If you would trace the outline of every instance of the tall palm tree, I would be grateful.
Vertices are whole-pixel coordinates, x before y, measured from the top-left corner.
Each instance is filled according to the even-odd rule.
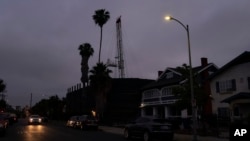
[[[5,91],[6,87],[6,85],[2,79],[0,79],[0,110],[2,110],[2,108],[5,109],[7,105],[6,101],[4,99],[5,96],[3,92]]]
[[[82,58],[81,63],[81,73],[82,71],[81,81],[81,83],[82,81],[84,88],[87,82],[88,85],[88,74],[89,68],[88,63],[89,57],[93,55],[94,51],[94,50],[89,43],[84,43],[80,45],[78,49],[80,50],[80,54]]]
[[[90,71],[91,75],[90,76],[90,85],[95,95],[95,99],[96,105],[95,104],[97,115],[100,117],[98,118],[102,118],[106,104],[106,95],[109,90],[110,90],[111,84],[111,79],[110,75],[109,75],[112,71],[108,69],[106,65],[102,63],[97,63],[97,65],[93,67]]]
[[[100,45],[99,52],[98,63],[100,63],[101,52],[102,42],[102,33],[103,25],[109,20],[110,16],[109,12],[104,9],[98,9],[100,10],[96,10],[94,15],[92,16],[94,21],[95,21],[95,25],[96,23],[100,28],[101,29],[100,34]]]
[[[5,82],[1,79],[0,80],[0,93],[5,91],[6,86],[7,85],[3,83]]]

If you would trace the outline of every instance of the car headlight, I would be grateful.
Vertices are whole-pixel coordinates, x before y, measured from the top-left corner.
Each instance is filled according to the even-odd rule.
[[[43,119],[39,118],[39,122],[42,122],[42,120]]]
[[[31,118],[30,117],[29,122],[32,122],[34,120]]]

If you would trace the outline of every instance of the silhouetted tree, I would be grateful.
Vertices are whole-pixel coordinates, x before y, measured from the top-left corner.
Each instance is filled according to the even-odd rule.
[[[96,23],[100,28],[100,46],[99,50],[98,63],[100,63],[101,52],[102,42],[102,35],[103,25],[108,21],[110,17],[110,13],[104,9],[98,9],[100,10],[96,10],[94,15],[92,16],[94,21],[95,21],[95,25]]]
[[[63,113],[64,115],[63,110],[65,103],[66,105],[65,99],[62,99],[62,100],[56,95],[54,96],[52,96],[48,99],[43,99],[37,103],[32,107],[32,113],[34,113],[38,114],[42,116],[47,116],[52,119],[63,119]]]
[[[88,63],[89,57],[93,55],[94,51],[94,50],[89,43],[83,43],[85,44],[81,44],[78,49],[80,50],[80,54],[82,59],[81,60],[81,71],[82,75],[81,77],[81,81],[84,87],[85,87],[85,84],[88,83],[88,76],[89,68]]]
[[[2,79],[0,79],[0,110],[3,109],[5,109],[7,105],[6,101],[5,101],[3,92],[5,91],[6,87],[6,85]]]
[[[0,93],[4,92],[6,88],[6,85],[2,79],[0,79]]]
[[[97,115],[100,117],[98,118],[102,118],[106,104],[106,95],[109,90],[110,90],[111,84],[111,79],[110,75],[109,75],[112,71],[108,69],[106,65],[102,63],[97,63],[90,71],[91,75],[90,76],[90,86],[92,90],[95,95],[96,102],[96,106],[95,104]]]
[[[181,73],[184,81],[185,80],[187,81],[180,85],[175,87],[173,90],[173,92],[177,97],[179,100],[174,104],[178,107],[177,108],[181,110],[186,109],[191,109],[191,97],[190,80],[190,73],[189,71],[190,67],[185,64],[183,66],[179,67],[176,68],[177,72]],[[204,105],[209,98],[205,92],[204,90],[196,79],[193,79],[194,97],[196,104],[196,105],[198,109],[202,109]],[[193,77],[195,78],[196,74],[193,74]]]

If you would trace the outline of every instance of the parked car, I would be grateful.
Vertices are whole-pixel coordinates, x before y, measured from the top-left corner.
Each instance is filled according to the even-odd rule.
[[[171,122],[170,124],[166,119],[164,119],[153,117],[139,117],[134,121],[126,125],[125,124],[124,133],[124,137],[127,139],[134,137],[139,137],[143,139],[143,141],[149,141],[154,138],[170,141],[174,140],[173,139],[174,133],[172,126]]]
[[[5,116],[4,114],[0,114],[0,136],[4,136],[6,132],[6,130],[8,126],[8,121]]]
[[[18,122],[18,119],[16,114],[14,113],[9,113],[8,117],[9,115],[10,124],[12,124]]]
[[[67,121],[66,126],[75,128],[76,126],[76,122],[78,121],[79,117],[80,116],[71,116]]]
[[[38,115],[30,115],[28,119],[28,124],[41,124],[42,122],[42,117]]]
[[[9,117],[7,113],[0,113],[1,121],[3,122],[4,120],[4,124],[7,128],[10,124],[10,120]]]
[[[81,117],[80,115],[76,123],[76,128],[85,129],[93,129],[97,130],[98,128],[98,120],[94,117],[90,115],[82,115]]]

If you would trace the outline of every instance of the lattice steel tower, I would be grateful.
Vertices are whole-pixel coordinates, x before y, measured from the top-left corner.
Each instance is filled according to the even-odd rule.
[[[125,78],[124,64],[123,51],[122,36],[121,18],[121,16],[117,18],[116,22],[116,26],[117,40],[117,47],[118,59],[117,57],[118,61],[118,66],[119,78]]]

